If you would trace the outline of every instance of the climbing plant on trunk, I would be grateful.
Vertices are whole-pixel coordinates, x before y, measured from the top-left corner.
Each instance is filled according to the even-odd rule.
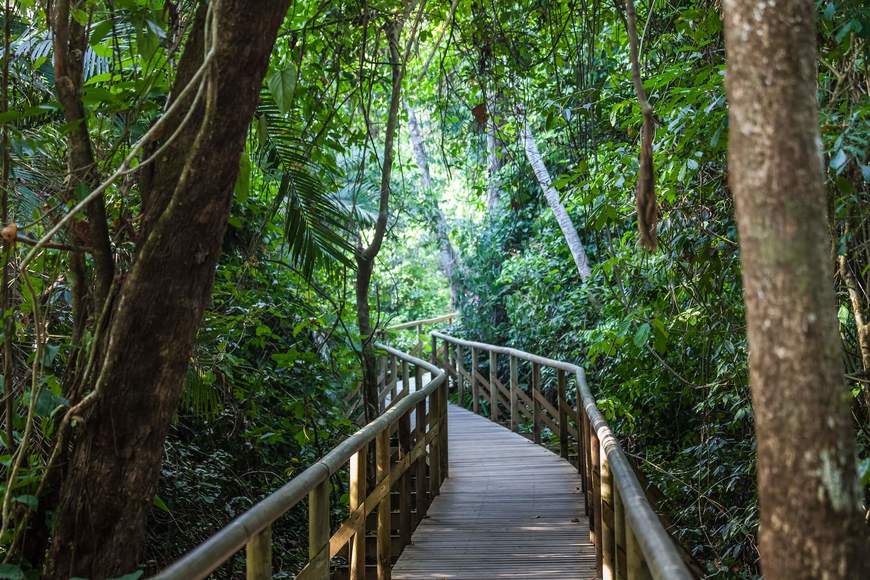
[[[80,401],[67,412],[40,499],[57,499],[51,543],[44,569],[43,578],[114,577],[135,570],[143,553],[145,520],[155,495],[165,438],[179,400],[191,350],[211,288],[228,215],[245,135],[256,105],[268,60],[289,2],[285,0],[265,0],[253,12],[247,3],[237,0],[217,0],[199,10],[180,63],[172,95],[186,99],[156,137],[154,161],[141,172],[142,217],[134,261],[126,275],[114,277],[104,299],[107,304],[99,332],[105,333],[105,341],[94,341],[93,368]],[[88,130],[82,121],[70,117],[83,109],[76,83],[81,64],[57,61],[59,96],[69,122],[76,122],[77,141],[71,144],[70,174],[86,176],[83,185],[91,189],[98,179],[80,171],[87,163]],[[57,59],[81,54],[64,48],[85,33],[74,14],[78,3],[60,2],[55,5]],[[105,217],[88,210],[91,232],[106,226]],[[200,87],[183,93],[188,84]]]

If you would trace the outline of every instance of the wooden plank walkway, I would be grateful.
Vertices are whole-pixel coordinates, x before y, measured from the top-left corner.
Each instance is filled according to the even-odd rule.
[[[595,578],[595,550],[589,539],[588,521],[583,512],[583,498],[576,469],[557,455],[495,423],[451,404],[449,411],[449,476],[430,508],[427,517],[419,526],[392,571],[394,580],[528,578],[561,580]]]

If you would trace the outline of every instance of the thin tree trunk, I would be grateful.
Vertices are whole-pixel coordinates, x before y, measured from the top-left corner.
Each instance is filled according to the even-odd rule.
[[[528,118],[521,112],[522,119],[521,138],[525,151],[526,156],[533,170],[539,184],[562,232],[573,258],[580,276],[584,282],[590,277],[591,273],[587,256],[574,224],[561,202],[559,192],[553,187],[551,178],[547,168],[539,152],[536,142],[529,126]]]
[[[439,205],[437,197],[433,197],[433,205],[432,216],[435,222],[435,234],[439,247],[439,264],[442,272],[448,280],[451,292],[451,302],[454,307],[458,306],[460,291],[456,277],[456,271],[458,263],[457,255],[449,236],[449,227],[444,214]],[[424,189],[428,192],[432,191],[433,184],[429,170],[428,157],[420,125],[414,110],[410,105],[406,104],[406,109],[408,116],[409,136],[416,161],[421,173],[421,178]]]
[[[384,150],[381,177],[378,215],[373,235],[367,247],[359,247],[356,259],[357,263],[356,292],[357,322],[362,340],[363,376],[363,392],[366,422],[369,422],[378,416],[379,409],[376,361],[374,349],[374,330],[371,323],[369,300],[369,293],[375,260],[382,244],[386,231],[389,215],[390,182],[392,170],[394,142],[397,125],[404,65],[399,53],[398,44],[402,22],[392,24],[389,31],[389,47],[392,81],[390,103],[385,133]]]
[[[498,138],[498,129],[496,121],[498,112],[497,93],[490,87],[486,92],[486,102],[488,117],[486,130],[487,134],[487,186],[486,209],[488,215],[492,214],[501,197],[502,191],[498,176],[498,174],[504,163],[501,139]]]
[[[205,102],[183,130],[182,142],[191,145],[184,155],[172,150],[157,159],[154,173],[162,177],[144,197],[154,203],[163,200],[159,218],[141,235],[135,262],[119,290],[99,374],[92,391],[73,411],[78,419],[72,450],[55,515],[54,535],[43,577],[57,579],[74,577],[107,578],[129,573],[139,565],[144,545],[144,527],[159,477],[164,440],[178,404],[192,347],[204,310],[210,298],[214,274],[228,215],[247,127],[255,109],[263,77],[279,27],[289,4],[288,0],[261,0],[254,11],[243,0],[218,0],[210,4],[216,20],[215,54],[208,73]],[[201,9],[179,68],[173,95],[190,80],[190,71],[198,68],[203,60],[202,39],[205,23]]]
[[[865,319],[860,290],[857,280],[849,267],[847,257],[843,255],[837,257],[839,273],[847,289],[851,304],[856,328],[857,339],[862,362],[862,367],[865,372],[870,371],[870,325]],[[866,410],[870,417],[870,389],[865,382],[862,386]]]
[[[869,577],[867,533],[859,514],[860,488],[856,473],[855,433],[850,414],[850,396],[844,381],[832,273],[816,96],[815,3],[810,0],[759,3],[754,0],[728,0],[724,2],[729,110],[729,181],[734,194],[739,231],[750,350],[750,375],[757,442],[760,518],[759,545],[763,574],[771,580],[812,578],[849,579]]]

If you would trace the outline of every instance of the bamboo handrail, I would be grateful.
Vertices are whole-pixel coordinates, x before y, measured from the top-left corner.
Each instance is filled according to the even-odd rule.
[[[435,324],[446,321],[448,321],[458,316],[457,312],[447,313],[433,318],[410,321],[389,326],[384,329],[386,331],[394,331]]]
[[[422,463],[429,457],[429,495],[436,495],[443,479],[440,467],[446,452],[446,410],[447,402],[446,373],[430,363],[377,342],[377,348],[416,368],[417,391],[409,392],[408,380],[403,385],[405,393],[381,415],[339,444],[318,461],[174,563],[153,577],[162,580],[194,580],[204,578],[247,545],[247,579],[252,580],[271,578],[271,524],[309,495],[309,564],[297,578],[329,578],[329,559],[349,543],[364,550],[365,516],[372,511],[378,511],[378,559],[379,577],[388,576],[391,556],[390,537],[390,490],[397,481],[411,473],[411,466],[416,465],[418,502],[417,522],[421,519],[429,501],[419,495],[426,466]],[[351,481],[351,487],[356,487],[351,513],[332,536],[329,532],[329,479],[350,462],[356,481]],[[415,445],[409,453],[407,442],[399,461],[391,462],[390,441],[394,425],[409,419],[414,412],[417,424]],[[376,442],[378,483],[365,494],[365,456],[372,440]],[[351,578],[365,578],[365,559],[357,551],[351,559]],[[429,382],[420,389],[424,370],[432,374]]]
[[[529,361],[533,366],[533,382],[539,382],[539,368],[543,366],[574,374],[584,414],[577,411],[578,431],[582,436],[578,442],[578,466],[586,483],[583,488],[587,503],[592,507],[591,522],[603,578],[617,578],[619,570],[627,568],[629,579],[642,578],[649,573],[658,580],[688,580],[692,577],[679,552],[652,507],[629,461],[604,417],[597,407],[586,380],[584,368],[576,365],[532,354],[512,348],[461,339],[436,331],[432,331],[433,353],[437,353],[437,339],[444,341],[446,350],[449,354],[449,345],[471,350],[476,361],[478,351],[489,352],[492,362],[495,355],[502,354],[511,357],[511,425],[516,427],[516,394],[519,393],[515,359]],[[448,376],[462,376],[458,371],[462,363],[458,363],[456,371],[451,367],[449,355],[443,359]],[[623,545],[627,566],[617,556],[618,548],[613,545],[625,536]],[[477,368],[471,368],[472,386],[477,387]],[[535,437],[539,438],[538,415],[535,411]],[[567,409],[560,409],[558,418],[567,417]],[[534,406],[536,400],[534,390],[529,396]],[[565,388],[560,384],[560,400]],[[580,448],[586,453],[584,458],[580,457]],[[602,474],[605,484],[602,496]],[[602,532],[609,533],[605,540]],[[476,411],[477,403],[476,398],[473,403]],[[623,519],[617,522],[616,514]],[[560,442],[564,455],[564,443]]]

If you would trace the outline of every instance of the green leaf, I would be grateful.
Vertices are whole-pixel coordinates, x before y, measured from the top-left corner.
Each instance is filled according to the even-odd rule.
[[[830,163],[830,167],[839,174],[840,169],[845,165],[847,161],[847,157],[845,151],[841,148],[831,160]]]
[[[153,505],[160,510],[166,513],[171,513],[170,509],[164,501],[164,500],[157,495],[155,495],[153,501]],[[137,579],[140,576],[136,576]],[[141,576],[141,571],[140,574]]]
[[[38,498],[33,495],[22,495],[14,497],[14,500],[27,506],[32,510],[36,510],[38,506]]]
[[[269,78],[267,84],[277,106],[281,113],[288,113],[292,104],[296,83],[296,68],[293,63],[289,63],[284,68],[276,70]]]
[[[639,327],[634,336],[633,341],[635,345],[639,348],[645,346],[649,338],[651,330],[651,327],[649,323],[644,323]]]
[[[11,564],[0,564],[0,579],[5,580],[24,580],[25,574],[19,566]]]

